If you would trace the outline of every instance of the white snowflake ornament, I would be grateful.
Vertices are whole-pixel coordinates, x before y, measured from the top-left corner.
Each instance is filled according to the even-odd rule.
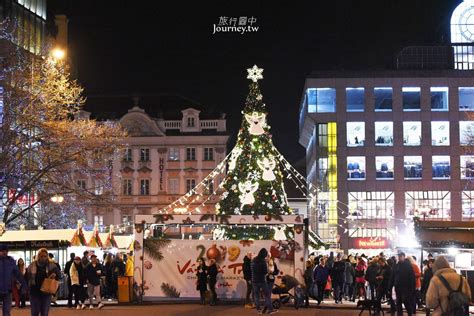
[[[252,68],[248,68],[247,70],[248,74],[247,79],[249,79],[253,81],[253,82],[257,82],[259,79],[263,79],[263,74],[262,76],[263,70],[262,68],[258,68],[255,64]]]
[[[259,166],[262,170],[263,172],[262,176],[263,180],[268,181],[273,181],[277,178],[276,177],[273,171],[276,167],[276,163],[274,159],[265,157],[264,159],[257,162]]]
[[[229,163],[229,171],[233,171],[234,170],[236,166],[237,158],[241,155],[242,151],[242,148],[238,147],[235,147],[232,151],[231,158],[230,156]]]
[[[250,114],[245,114],[245,118],[247,122],[248,122],[250,126],[249,133],[252,135],[257,136],[261,135],[265,133],[264,128],[265,126],[266,128],[266,114],[264,113],[257,112],[253,112]]]
[[[239,189],[241,193],[240,198],[241,206],[254,204],[253,203],[255,202],[254,194],[257,190],[259,185],[258,182],[252,182],[249,180],[245,181],[247,182],[239,183]]]

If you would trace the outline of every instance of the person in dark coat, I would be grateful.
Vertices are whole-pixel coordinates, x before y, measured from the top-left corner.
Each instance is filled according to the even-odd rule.
[[[309,305],[309,298],[316,298],[312,296],[315,294],[313,293],[312,292],[313,280],[312,276],[314,267],[314,262],[310,259],[309,258],[306,262],[306,267],[304,273],[304,278],[306,294],[305,299],[305,306],[308,307]]]
[[[64,273],[67,277],[68,298],[68,302],[67,305],[70,309],[73,305],[72,304],[73,293],[70,276],[69,272],[72,264],[73,264],[75,257],[75,253],[71,253],[70,256],[70,260],[66,262],[65,268],[64,269]]]
[[[209,288],[211,292],[212,295],[210,305],[214,307],[217,303],[217,296],[215,288],[216,288],[218,270],[217,265],[215,259],[210,259],[210,263],[208,267],[207,274],[208,274]]]
[[[354,287],[355,271],[354,267],[351,263],[349,258],[345,260],[345,269],[344,274],[345,272],[344,289],[344,294],[349,301],[352,298],[353,294]]]
[[[377,257],[374,257],[370,262],[369,266],[368,266],[366,271],[365,278],[368,281],[369,285],[370,295],[370,299],[375,299],[376,297],[376,290],[378,285],[377,278],[378,273],[379,275],[380,266],[379,266]]]
[[[12,284],[14,284],[14,279],[21,283],[21,289],[26,290],[27,285],[16,264],[15,260],[10,256],[8,256],[8,247],[4,244],[0,244],[0,301],[2,301],[2,305],[3,315],[10,315],[10,312],[12,304]]]
[[[119,253],[117,253],[115,258],[112,262],[111,266],[112,272],[111,292],[115,297],[117,296],[118,282],[118,277],[120,276],[124,276],[125,272],[125,265],[123,259],[123,254]]]
[[[336,256],[336,258],[333,263],[332,267],[330,268],[330,272],[332,283],[333,291],[335,302],[336,304],[341,303],[342,305],[342,293],[344,285],[345,273],[344,274],[345,268],[345,264],[341,259],[342,255],[343,254],[339,253]]]
[[[249,308],[253,307],[251,299],[252,291],[252,276],[251,265],[252,253],[248,252],[246,256],[245,256],[243,260],[243,264],[242,268],[244,279],[246,282],[247,290],[246,292],[245,307]]]
[[[406,258],[405,253],[401,252],[398,255],[398,261],[395,265],[393,271],[393,285],[395,288],[396,296],[396,300],[397,316],[403,316],[403,306],[404,304],[409,316],[414,315],[413,305],[413,301],[415,296],[416,284],[415,275],[411,264]]]
[[[77,255],[67,271],[70,280],[69,281],[71,284],[71,290],[75,300],[75,304],[77,309],[86,309],[85,300],[85,293],[84,289],[85,281],[84,269],[81,262],[81,258]]]
[[[108,253],[105,258],[104,262],[105,276],[105,296],[108,298],[115,298],[116,296],[116,290],[114,285],[113,284],[113,261],[114,259],[112,254]]]
[[[315,268],[313,272],[313,282],[315,282],[317,286],[318,291],[317,295],[318,307],[320,304],[323,300],[324,296],[324,292],[329,275],[329,270],[326,266],[326,263],[324,258],[320,258],[319,263]]]
[[[201,305],[205,305],[205,301],[207,288],[207,267],[205,263],[204,258],[198,258],[197,263],[198,265],[196,273],[197,278],[196,287],[196,291],[197,289],[200,293],[200,301]]]
[[[433,259],[429,259],[427,262],[427,267],[425,271],[424,272],[422,286],[421,291],[422,297],[422,301],[425,305],[426,297],[426,293],[428,289],[428,287],[433,276],[433,271],[432,267],[435,260]]]
[[[257,312],[261,313],[260,304],[260,292],[262,292],[265,300],[265,306],[267,309],[267,313],[273,313],[273,308],[271,300],[271,294],[268,287],[266,283],[266,278],[268,274],[268,266],[266,261],[268,256],[268,251],[263,247],[259,252],[257,256],[253,259],[251,264],[252,278],[253,293],[254,297],[254,301],[256,305]]]
[[[93,300],[94,295],[98,304],[98,308],[100,309],[104,307],[104,305],[101,301],[101,292],[100,290],[101,278],[104,274],[102,265],[98,262],[97,257],[94,253],[91,257],[91,262],[84,268],[84,272],[85,278],[87,282],[87,288],[89,300],[89,305],[90,309],[93,309]]]

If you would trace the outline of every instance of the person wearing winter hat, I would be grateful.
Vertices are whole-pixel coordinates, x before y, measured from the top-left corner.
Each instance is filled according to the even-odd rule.
[[[433,316],[438,316],[442,315],[448,311],[449,297],[449,291],[442,281],[442,277],[447,281],[452,290],[457,290],[460,286],[462,292],[467,296],[468,304],[471,297],[471,291],[467,281],[464,277],[456,273],[456,271],[450,267],[449,263],[444,256],[439,256],[435,261],[432,269],[434,274],[428,287],[426,295],[426,308],[434,309]]]

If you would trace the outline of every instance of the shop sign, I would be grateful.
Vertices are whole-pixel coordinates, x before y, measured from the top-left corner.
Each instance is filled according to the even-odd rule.
[[[363,238],[353,238],[353,248],[366,249],[381,249],[388,248],[390,247],[390,243],[388,239],[387,238],[379,237],[365,237]]]

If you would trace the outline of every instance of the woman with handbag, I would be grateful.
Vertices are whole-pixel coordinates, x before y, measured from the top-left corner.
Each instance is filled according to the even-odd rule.
[[[52,297],[57,291],[59,284],[58,280],[60,275],[60,272],[55,264],[49,260],[48,251],[46,248],[40,248],[37,253],[35,259],[29,266],[27,270],[27,276],[30,293],[31,315],[34,316],[47,316],[49,312]]]
[[[200,301],[201,305],[205,305],[206,294],[207,288],[207,267],[205,263],[204,258],[198,258],[197,263],[198,263],[197,274],[196,272],[197,280],[196,285],[197,289],[200,293]]]

